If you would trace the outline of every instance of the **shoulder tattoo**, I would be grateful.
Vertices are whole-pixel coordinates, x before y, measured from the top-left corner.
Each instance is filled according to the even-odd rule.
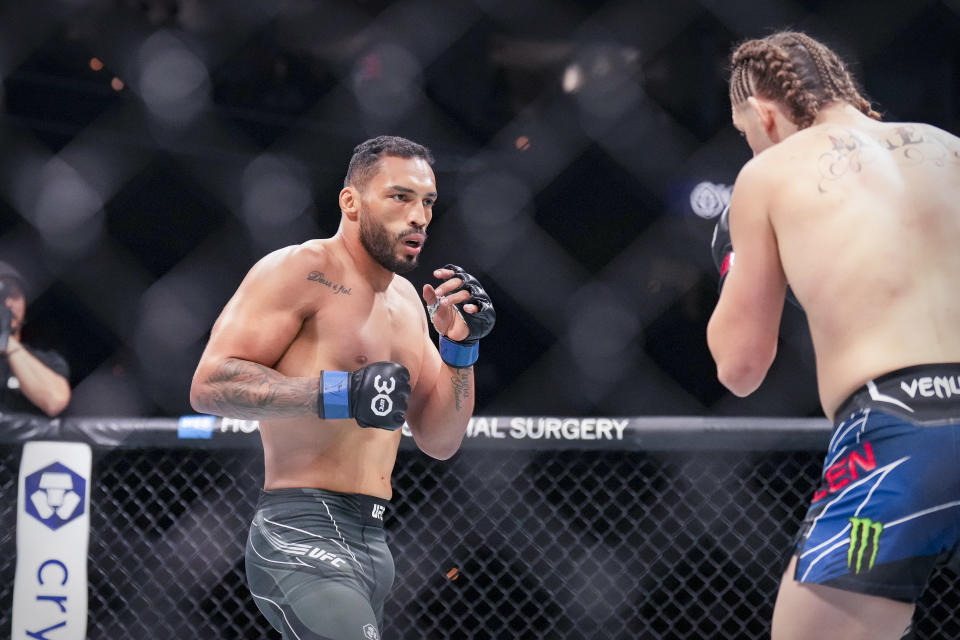
[[[876,152],[880,149],[890,152],[897,163],[906,166],[913,166],[928,162],[940,167],[946,164],[960,164],[960,144],[946,136],[938,135],[935,129],[911,124],[905,124],[896,127],[875,139],[867,138],[849,131],[839,130],[830,133],[831,151],[821,154],[819,161],[820,180],[818,187],[821,193],[825,193],[829,182],[837,180],[850,173],[857,173],[876,157]]]
[[[927,162],[932,163],[936,166],[943,166],[948,163],[960,164],[960,149],[955,142],[944,136],[938,135],[936,129],[910,124],[905,124],[894,129],[879,141],[887,151],[893,153],[897,161],[906,165],[915,165]]]
[[[826,193],[828,184],[841,178],[851,173],[858,173],[863,170],[863,166],[874,159],[875,149],[871,149],[872,143],[849,131],[839,129],[828,134],[831,145],[831,150],[820,155],[818,162],[820,178],[817,189],[822,193]]]

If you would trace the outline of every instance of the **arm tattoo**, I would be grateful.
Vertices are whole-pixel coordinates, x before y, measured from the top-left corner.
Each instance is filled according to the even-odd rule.
[[[285,376],[270,368],[253,362],[230,358],[223,363],[207,378],[207,402],[216,408],[217,415],[246,419],[297,417],[317,414],[319,383],[318,378],[292,378]]]
[[[459,369],[451,379],[452,386],[454,393],[455,406],[457,411],[462,410],[463,400],[470,398],[470,384],[471,372],[466,369]]]

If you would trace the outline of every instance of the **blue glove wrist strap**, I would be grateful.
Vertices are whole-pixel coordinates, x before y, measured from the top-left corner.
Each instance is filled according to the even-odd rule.
[[[468,345],[461,344],[453,341],[441,335],[439,339],[439,350],[441,358],[448,365],[459,368],[463,368],[471,366],[477,361],[479,351],[478,342]]]
[[[349,386],[349,373],[341,371],[323,371],[321,378],[322,390],[321,388],[322,415],[323,419],[344,419],[350,417],[348,392]]]

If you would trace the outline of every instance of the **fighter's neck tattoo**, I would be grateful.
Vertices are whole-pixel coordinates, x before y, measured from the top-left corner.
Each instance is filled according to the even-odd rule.
[[[891,153],[899,164],[912,166],[931,161],[936,166],[943,166],[947,163],[960,164],[960,147],[930,129],[908,124],[896,127],[882,137],[870,138],[846,129],[836,129],[828,134],[832,148],[829,152],[823,153],[818,160],[820,179],[817,190],[826,194],[830,182],[835,181],[850,173],[859,173],[864,166],[875,160],[881,148]]]
[[[352,295],[352,289],[345,286],[341,283],[336,283],[330,280],[325,279],[323,272],[313,271],[308,274],[307,279],[315,282],[331,289],[335,295],[343,294],[348,295]]]

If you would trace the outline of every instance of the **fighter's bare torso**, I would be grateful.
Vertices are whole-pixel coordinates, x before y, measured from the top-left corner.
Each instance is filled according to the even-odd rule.
[[[290,250],[300,254],[289,261],[291,269],[277,269],[273,276],[291,280],[303,305],[303,321],[299,332],[276,363],[266,363],[284,375],[295,377],[317,377],[324,371],[352,371],[374,362],[391,361],[404,365],[409,370],[411,387],[416,390],[422,364],[426,319],[421,302],[412,285],[404,278],[395,275],[384,290],[376,290],[350,266],[350,258],[335,239],[312,241]],[[391,495],[390,478],[401,433],[373,428],[360,428],[354,420],[321,420],[311,417],[262,420],[260,426],[265,462],[265,488],[298,487],[316,487],[350,493],[363,493],[388,499]]]
[[[432,458],[447,459],[459,449],[474,405],[473,364],[477,349],[467,349],[474,360],[447,365],[430,337],[424,305],[432,305],[431,323],[455,354],[466,349],[456,341],[482,337],[492,327],[494,312],[479,284],[463,287],[470,274],[442,266],[431,273],[441,284],[425,284],[419,297],[410,282],[395,274],[414,267],[424,243],[437,194],[434,175],[427,157],[384,154],[364,170],[361,165],[339,194],[340,226],[335,236],[273,251],[251,268],[215,322],[191,384],[191,406],[200,413],[259,420],[264,450],[266,488],[318,488],[344,493],[362,493],[386,499],[391,497],[390,479],[401,434],[395,429],[404,419],[418,448]],[[381,394],[378,371],[402,371],[403,384],[395,388],[394,409],[385,416],[362,400],[373,390]],[[321,373],[348,372],[349,406],[326,413],[339,402],[322,384]],[[363,149],[381,144],[414,144],[383,136],[364,143]],[[469,327],[462,314],[476,314],[478,330]],[[321,420],[319,415],[348,415],[351,419]],[[360,149],[355,158],[370,160],[370,154]]]
[[[753,159],[770,177],[766,191],[769,219],[775,234],[784,274],[807,314],[816,355],[820,398],[829,418],[848,395],[873,377],[908,365],[960,360],[960,169],[960,140],[926,124],[877,122],[858,115],[818,125],[797,133]]]

